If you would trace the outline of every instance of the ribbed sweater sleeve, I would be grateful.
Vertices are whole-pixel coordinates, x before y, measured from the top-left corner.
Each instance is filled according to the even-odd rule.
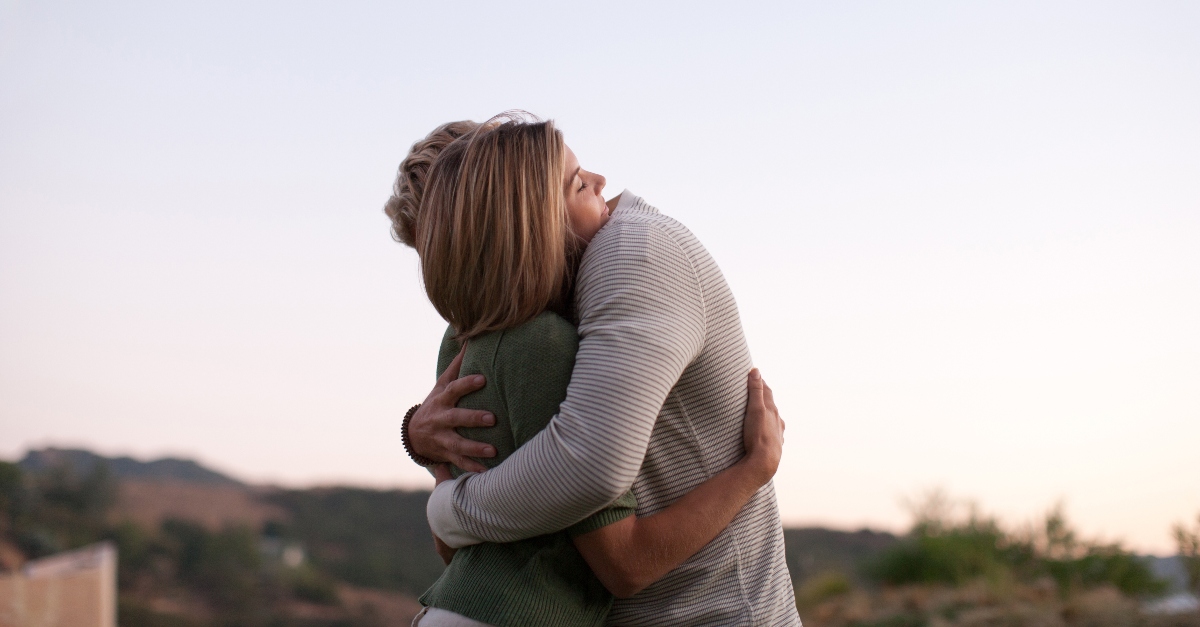
[[[654,223],[622,218],[619,210],[591,242],[582,262],[576,291],[580,344],[566,397],[548,426],[496,468],[442,484],[430,499],[428,513],[434,533],[455,547],[482,542],[510,542],[564,529],[596,512],[629,490],[641,467],[655,422],[671,389],[704,345],[706,324],[704,294],[692,261],[672,234]]]

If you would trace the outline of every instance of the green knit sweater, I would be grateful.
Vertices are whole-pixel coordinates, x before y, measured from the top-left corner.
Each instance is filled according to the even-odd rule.
[[[574,546],[571,538],[600,528],[634,514],[636,501],[631,491],[606,508],[566,530],[512,543],[484,543],[461,548],[443,574],[421,598],[422,604],[454,612],[496,626],[602,626],[613,600]],[[461,399],[459,407],[490,410],[496,417],[495,427],[460,429],[461,435],[496,446],[497,457],[478,461],[493,468],[547,425],[566,395],[579,341],[575,328],[558,315],[546,312],[517,328],[485,334],[470,340],[459,375],[482,374],[488,378],[486,387]],[[460,349],[449,328],[441,344],[437,369],[440,376]],[[455,477],[463,472],[453,468]]]

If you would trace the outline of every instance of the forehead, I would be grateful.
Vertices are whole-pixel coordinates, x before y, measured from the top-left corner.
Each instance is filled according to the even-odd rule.
[[[565,168],[564,177],[573,177],[574,174],[579,166],[578,160],[575,154],[570,147],[564,144],[565,154],[564,164]]]

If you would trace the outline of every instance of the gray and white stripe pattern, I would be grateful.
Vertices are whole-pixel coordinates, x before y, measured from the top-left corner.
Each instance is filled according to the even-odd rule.
[[[734,298],[715,262],[691,232],[626,190],[607,225],[596,235],[584,256],[577,285],[580,344],[567,396],[551,424],[494,470],[444,485],[430,501],[430,521],[437,535],[461,543],[513,541],[562,529],[601,509],[633,486],[640,516],[659,511],[743,456],[742,423],[746,400],[746,375],[752,366]],[[773,485],[762,488],[723,533],[693,557],[633,598],[616,600],[608,622],[613,625],[799,625]]]

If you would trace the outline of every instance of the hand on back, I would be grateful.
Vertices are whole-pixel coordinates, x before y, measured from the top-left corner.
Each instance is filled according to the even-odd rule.
[[[462,427],[486,427],[495,425],[495,417],[487,411],[456,408],[459,398],[484,387],[485,381],[483,375],[473,375],[459,378],[460,367],[466,350],[465,342],[459,353],[439,378],[430,394],[410,419],[409,428],[410,441],[415,453],[437,462],[450,463],[465,471],[482,472],[487,468],[472,458],[489,458],[497,455],[494,446],[462,437],[455,429]]]

